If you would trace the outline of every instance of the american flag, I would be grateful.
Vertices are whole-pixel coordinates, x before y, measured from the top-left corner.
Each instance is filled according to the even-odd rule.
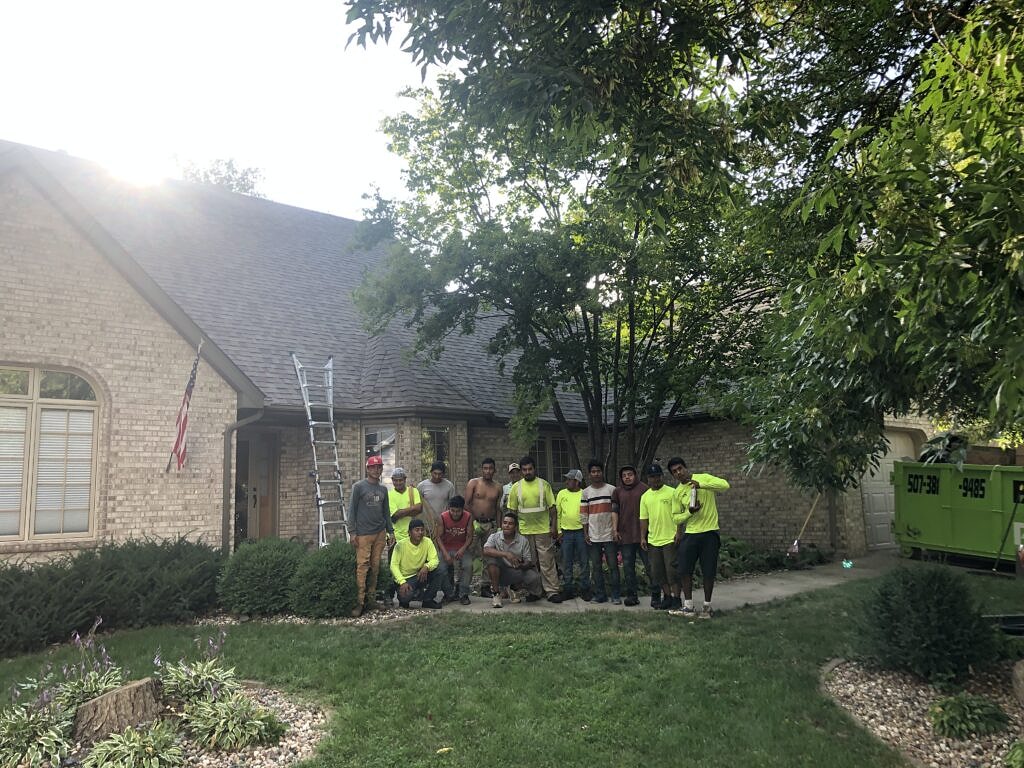
[[[176,424],[176,438],[168,462],[166,472],[170,470],[171,464],[176,460],[177,470],[181,470],[185,463],[187,455],[187,440],[189,407],[196,380],[202,344],[201,340],[177,415]]]

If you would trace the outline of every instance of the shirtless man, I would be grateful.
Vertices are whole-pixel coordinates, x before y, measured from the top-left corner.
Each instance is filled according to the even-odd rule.
[[[481,463],[481,475],[469,481],[464,491],[465,505],[474,519],[474,555],[482,556],[483,545],[491,534],[499,530],[500,514],[499,504],[502,494],[502,486],[493,480],[496,469],[494,458],[487,457]],[[490,597],[485,578],[481,577],[481,596]]]

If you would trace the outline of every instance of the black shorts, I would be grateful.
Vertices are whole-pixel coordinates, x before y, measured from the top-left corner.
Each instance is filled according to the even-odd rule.
[[[697,562],[701,564],[702,574],[714,576],[717,572],[718,558],[721,542],[718,530],[697,533],[685,534],[682,539],[679,546],[677,563],[680,576],[692,576]]]

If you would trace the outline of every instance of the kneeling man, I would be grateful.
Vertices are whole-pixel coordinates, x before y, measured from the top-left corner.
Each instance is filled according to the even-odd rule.
[[[518,517],[513,513],[506,513],[502,518],[500,532],[495,532],[489,536],[483,548],[484,566],[492,588],[494,608],[502,608],[500,587],[525,587],[528,593],[526,600],[532,602],[540,599],[543,589],[540,575],[532,558],[532,550],[528,541],[524,536],[518,533]]]
[[[439,557],[433,541],[426,534],[424,523],[421,519],[413,519],[409,525],[409,538],[399,542],[395,547],[391,565],[391,572],[398,589],[399,604],[403,608],[409,608],[412,600],[422,600],[422,608],[437,609],[443,607],[434,599],[441,588],[441,575],[438,570]]]

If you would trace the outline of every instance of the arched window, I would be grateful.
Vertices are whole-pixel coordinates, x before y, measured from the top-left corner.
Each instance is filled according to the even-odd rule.
[[[93,523],[93,480],[95,473],[95,449],[98,406],[94,388],[79,375],[66,371],[0,365],[0,540],[89,534]]]

